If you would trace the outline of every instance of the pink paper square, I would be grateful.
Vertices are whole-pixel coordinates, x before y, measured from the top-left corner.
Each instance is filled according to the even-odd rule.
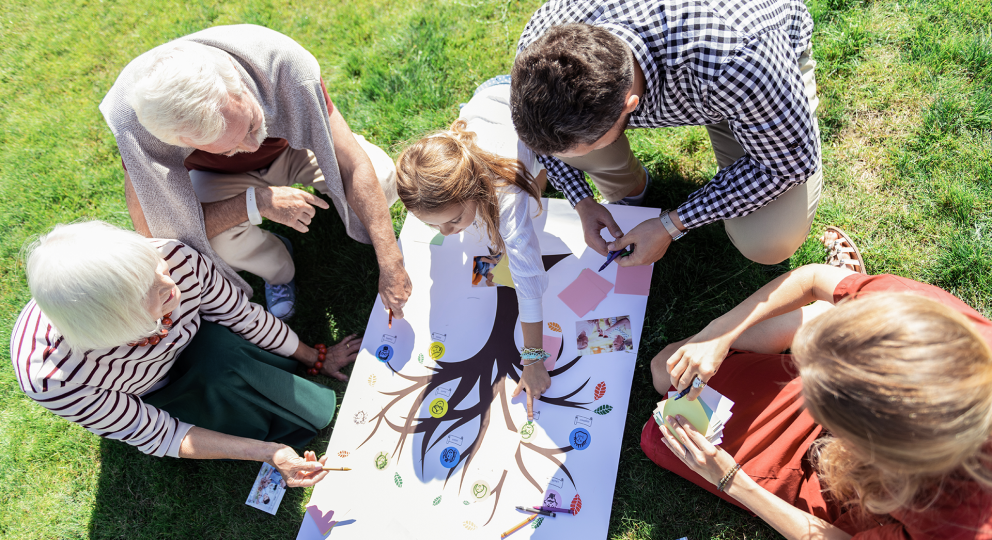
[[[562,342],[562,336],[550,336],[545,334],[543,337],[543,349],[550,355],[544,362],[545,367],[549,372],[554,369]]]
[[[641,265],[643,266],[622,267],[618,267],[617,272],[615,293],[622,294],[648,296],[652,276],[653,266],[649,265]]]
[[[574,281],[561,292],[558,296],[577,316],[582,317],[601,303],[606,297],[608,292],[612,287],[612,283],[588,269],[584,269]]]

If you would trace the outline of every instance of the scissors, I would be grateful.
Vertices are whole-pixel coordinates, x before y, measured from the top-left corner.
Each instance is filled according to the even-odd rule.
[[[633,252],[632,246],[628,246],[628,247],[618,251],[609,251],[607,259],[605,263],[599,268],[599,272],[603,271],[608,265],[616,259],[623,256],[630,256]]]

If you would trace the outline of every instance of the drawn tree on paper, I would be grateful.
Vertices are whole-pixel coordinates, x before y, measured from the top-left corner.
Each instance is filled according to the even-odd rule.
[[[413,376],[393,371],[410,384],[400,390],[380,393],[393,398],[379,412],[367,421],[373,425],[371,433],[358,447],[368,442],[383,424],[400,435],[392,455],[398,458],[402,453],[410,435],[423,434],[420,447],[412,450],[418,455],[422,475],[427,452],[457,429],[475,420],[480,419],[480,430],[461,455],[461,477],[459,481],[459,493],[463,487],[466,471],[481,447],[490,426],[491,409],[494,405],[502,408],[506,430],[516,433],[516,427],[511,424],[505,382],[507,378],[519,383],[521,373],[520,354],[515,347],[513,338],[518,312],[516,291],[508,287],[497,287],[497,308],[490,336],[479,352],[470,358],[455,362],[437,361],[430,375]],[[514,456],[518,472],[543,495],[544,489],[528,470],[523,461],[523,451],[534,452],[557,465],[575,487],[575,482],[567,468],[557,456],[574,449],[570,446],[555,448],[546,448],[531,443],[519,442]],[[418,411],[426,397],[436,389],[454,381],[460,381],[448,401],[448,412],[442,418],[417,417]],[[588,402],[579,402],[572,399],[591,382],[587,379],[579,387],[560,397],[541,397],[542,402],[553,406],[587,410]],[[393,407],[405,398],[415,394],[414,399],[401,424],[387,418]],[[496,486],[492,488],[493,516],[503,486],[510,471],[504,470]],[[552,378],[573,368],[583,357],[579,356],[550,372]],[[545,268],[549,269],[569,255],[543,256]],[[474,388],[477,392],[478,403],[463,410],[458,406],[468,398]],[[444,480],[446,485],[459,467],[452,467]],[[449,423],[449,427],[439,434],[442,423]]]

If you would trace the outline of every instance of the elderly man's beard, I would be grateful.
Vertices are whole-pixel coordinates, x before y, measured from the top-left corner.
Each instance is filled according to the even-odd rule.
[[[256,131],[255,136],[257,142],[260,146],[268,136],[267,129],[267,125],[264,116],[263,116],[261,124]],[[245,153],[249,151],[238,148],[232,155],[235,155],[239,153]]]

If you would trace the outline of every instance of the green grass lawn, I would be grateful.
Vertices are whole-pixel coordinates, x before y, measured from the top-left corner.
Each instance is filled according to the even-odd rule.
[[[667,343],[690,335],[787,268],[823,260],[815,238],[825,224],[838,224],[856,237],[871,273],[893,273],[945,287],[989,317],[992,313],[992,5],[986,0],[808,0],[816,23],[813,54],[817,62],[825,173],[824,194],[811,238],[788,263],[771,269],[751,263],[737,253],[718,224],[696,230],[675,245],[655,269],[622,448],[609,536],[626,539],[775,538],[777,534],[758,520],[651,464],[639,449],[640,428],[659,398],[650,382],[649,360]],[[123,178],[116,144],[96,107],[126,62],[155,45],[214,24],[262,23],[293,37],[317,57],[332,97],[354,130],[396,155],[405,142],[450,123],[478,83],[510,69],[517,36],[540,1],[428,1],[424,3],[256,0],[235,3],[134,0],[10,0],[0,3],[0,297],[0,335],[9,336],[14,319],[29,297],[18,252],[27,240],[59,222],[94,217],[130,228],[123,197]],[[0,536],[9,538],[294,538],[310,491],[291,489],[275,517],[243,505],[259,464],[149,458],[124,444],[104,441],[34,405],[16,386],[6,337],[0,341]],[[348,240],[335,214],[323,211],[309,235],[279,227],[296,245],[299,287],[307,292],[292,323],[305,341],[329,341],[364,328],[376,294],[377,269],[371,248]],[[656,179],[646,203],[660,207],[675,206],[717,171],[704,128],[634,131],[633,146]],[[328,428],[309,448],[323,450],[331,433]],[[397,206],[393,211],[398,231],[406,212]],[[345,385],[324,380],[342,394]]]

